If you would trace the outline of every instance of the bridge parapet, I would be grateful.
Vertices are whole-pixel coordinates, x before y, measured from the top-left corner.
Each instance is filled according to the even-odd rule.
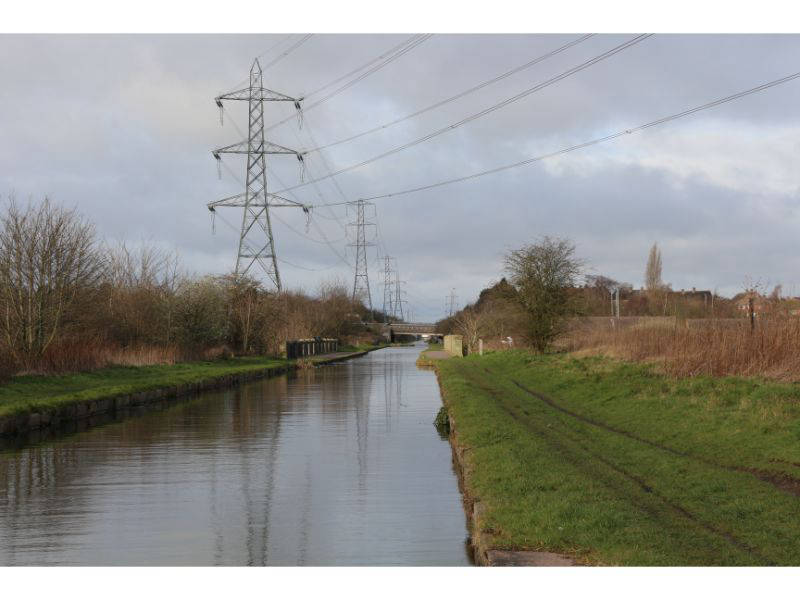
[[[398,333],[436,335],[443,335],[436,331],[436,326],[432,323],[365,323],[365,325],[374,331],[378,331],[385,333],[392,331]]]

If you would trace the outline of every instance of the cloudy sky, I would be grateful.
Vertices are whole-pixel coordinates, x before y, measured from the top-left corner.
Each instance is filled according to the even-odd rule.
[[[396,258],[415,320],[440,319],[451,288],[462,305],[502,275],[503,253],[544,235],[570,237],[592,271],[641,286],[648,249],[654,241],[663,249],[664,279],[678,289],[696,287],[733,295],[750,280],[800,295],[800,211],[800,79],[665,125],[523,167],[435,189],[374,201],[379,234],[369,258],[373,304],[380,309],[383,297],[377,256],[387,252]],[[240,85],[256,55],[265,66],[265,86],[295,97],[311,93],[408,40],[410,35],[313,35],[284,56],[304,35],[183,35],[152,36],[0,35],[0,194],[25,199],[47,196],[92,218],[103,238],[175,248],[188,269],[198,274],[228,272],[234,264],[240,212],[220,208],[214,234],[206,202],[239,192],[246,165],[237,157],[227,157],[221,180],[209,150],[239,141],[247,125],[245,103],[230,102],[223,127],[213,98]],[[351,220],[341,203],[453,178],[547,153],[672,114],[799,71],[800,35],[656,35],[551,86],[418,145],[324,181],[292,190],[299,200],[316,205],[310,224],[300,210],[278,209],[273,225],[284,286],[313,292],[322,280],[340,279],[352,285],[354,259],[342,226]],[[528,62],[581,36],[580,35],[435,35],[305,114],[303,128],[293,118],[268,133],[269,140],[301,151],[344,138],[414,112]],[[308,156],[306,180],[353,165],[468,117],[598,56],[635,36],[602,34],[593,37],[500,82],[400,124]],[[274,191],[302,182],[296,159],[273,157],[269,187]],[[267,124],[291,115],[290,105],[266,104]],[[307,105],[339,87],[335,86],[308,99]]]

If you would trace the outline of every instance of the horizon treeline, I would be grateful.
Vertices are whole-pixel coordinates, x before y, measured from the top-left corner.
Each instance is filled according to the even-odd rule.
[[[528,347],[540,352],[551,350],[576,350],[606,353],[633,360],[663,360],[674,374],[768,374],[772,376],[796,376],[800,371],[800,339],[796,334],[800,325],[800,299],[784,297],[779,284],[768,295],[757,284],[745,284],[742,291],[729,299],[709,290],[676,291],[662,281],[662,255],[655,243],[650,250],[644,269],[645,286],[639,290],[606,276],[586,274],[586,261],[574,255],[575,247],[571,240],[545,237],[506,254],[502,279],[482,291],[476,300],[437,324],[437,332],[462,334],[467,353],[475,352],[481,339],[487,349]]]

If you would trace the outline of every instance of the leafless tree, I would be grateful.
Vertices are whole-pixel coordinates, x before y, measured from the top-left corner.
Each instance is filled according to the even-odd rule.
[[[239,347],[242,353],[248,353],[253,342],[253,332],[259,329],[260,325],[259,320],[264,317],[263,311],[259,310],[265,293],[260,283],[252,277],[231,274],[217,279],[217,284],[225,290],[229,316],[231,323],[230,333],[233,343]]]
[[[358,305],[352,301],[346,284],[340,280],[335,279],[330,281],[323,282],[319,287],[317,295],[319,302],[315,322],[315,328],[319,335],[335,337],[340,337],[348,328],[349,322],[358,320],[357,311]]]
[[[46,199],[38,205],[30,203],[23,209],[11,198],[5,214],[0,219],[0,305],[3,311],[0,326],[5,342],[16,361],[25,368],[30,368],[60,333],[65,320],[73,314],[78,304],[82,304],[85,311],[96,299],[95,292],[105,270],[105,263],[97,247],[93,226],[74,211],[54,206]]]
[[[175,301],[178,290],[186,276],[182,273],[177,253],[165,251],[153,245],[143,244],[132,250],[124,241],[113,246],[105,244],[103,251],[107,258],[106,298],[107,322],[102,325],[123,345],[142,343],[169,344],[173,341]]]
[[[645,278],[645,286],[648,291],[655,292],[660,291],[663,286],[662,277],[662,262],[661,253],[656,243],[654,243],[650,250],[646,267]]]
[[[486,336],[491,330],[491,326],[498,317],[493,311],[491,304],[487,304],[480,308],[473,306],[467,306],[456,314],[453,319],[456,331],[463,336],[463,340],[467,347],[467,353],[473,353],[478,345],[479,339]]]

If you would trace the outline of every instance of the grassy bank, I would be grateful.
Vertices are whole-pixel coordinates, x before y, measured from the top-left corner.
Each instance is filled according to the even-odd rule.
[[[97,399],[195,382],[224,375],[230,375],[286,365],[292,362],[282,359],[255,357],[241,357],[208,362],[195,362],[135,367],[110,367],[89,372],[64,375],[41,375],[19,376],[0,386],[0,417],[55,408],[69,403]]]
[[[493,547],[509,549],[545,550],[566,553],[588,563],[632,565],[800,565],[800,385],[734,377],[675,379],[656,373],[652,367],[599,357],[573,358],[568,355],[539,356],[515,351],[438,362],[444,398],[464,454],[466,493],[486,506],[479,527],[490,532]]]

